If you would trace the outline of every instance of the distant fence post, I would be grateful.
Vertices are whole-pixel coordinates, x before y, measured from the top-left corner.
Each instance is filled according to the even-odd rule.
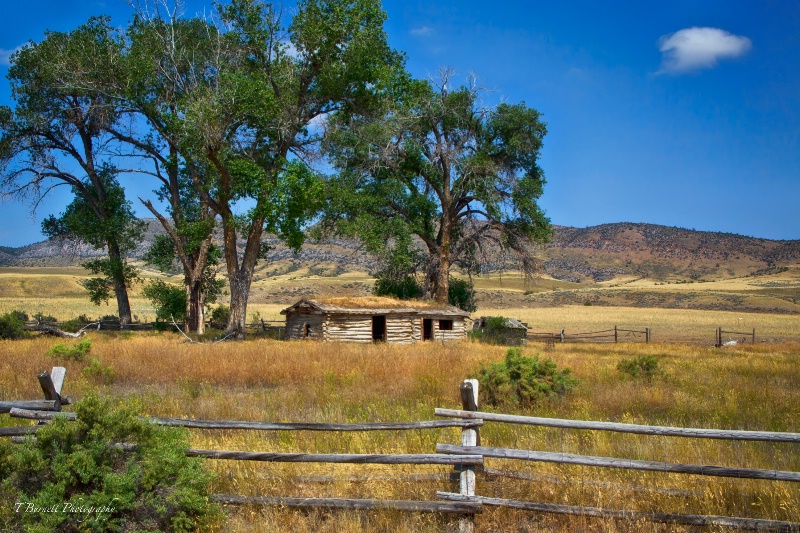
[[[478,389],[479,385],[477,379],[469,379],[463,381],[460,386],[460,391],[462,406],[462,410],[473,411],[478,411]],[[476,469],[474,465],[461,465],[460,478],[460,494],[463,496],[475,496],[475,485]],[[474,427],[464,427],[462,430],[462,446],[477,446],[479,443],[479,438],[478,429]],[[474,515],[469,515],[462,517],[459,521],[459,533],[472,533],[474,530]]]
[[[715,346],[717,347],[721,347],[722,345],[722,329],[723,328],[719,327],[716,329],[716,333]]]
[[[651,336],[651,331],[649,327],[647,328],[645,328],[645,337],[646,343],[648,343],[649,344]]]
[[[618,341],[618,329],[616,324],[614,327],[614,342],[617,343]]]

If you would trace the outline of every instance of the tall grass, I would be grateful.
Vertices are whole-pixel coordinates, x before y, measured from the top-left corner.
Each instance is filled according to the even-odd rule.
[[[265,421],[354,422],[432,419],[434,407],[459,408],[458,385],[462,379],[475,376],[481,364],[502,360],[505,348],[471,343],[403,346],[337,344],[256,340],[241,343],[185,344],[173,334],[93,334],[91,357],[115,371],[111,383],[81,373],[87,362],[67,361],[65,393],[79,398],[92,387],[111,397],[138,399],[147,415]],[[800,344],[796,343],[744,345],[723,349],[678,344],[558,345],[544,355],[571,369],[582,382],[574,391],[516,414],[682,426],[800,432]],[[800,521],[800,491],[797,484],[604,469],[486,459],[487,467],[516,472],[518,477],[478,477],[478,494],[554,503],[649,511],[743,516]],[[800,471],[800,448],[790,444],[742,443],[668,437],[648,437],[592,431],[564,430],[488,423],[480,430],[483,445],[662,461]],[[453,491],[446,467],[390,467],[370,465],[267,464],[227,461],[208,461],[219,474],[214,491],[249,495],[322,496],[392,499],[432,499],[436,490]],[[192,446],[203,448],[330,453],[432,453],[437,442],[460,443],[457,428],[432,431],[343,433],[222,431],[192,431]],[[231,510],[224,531],[439,531],[449,528],[446,518],[388,512],[305,512],[245,507]],[[673,526],[542,515],[488,508],[477,518],[478,531],[682,531]],[[0,341],[0,399],[33,399],[41,396],[34,374],[56,364],[47,353],[56,340],[38,338],[19,341]],[[616,369],[620,360],[643,355],[655,356],[664,373],[651,380],[636,380]]]

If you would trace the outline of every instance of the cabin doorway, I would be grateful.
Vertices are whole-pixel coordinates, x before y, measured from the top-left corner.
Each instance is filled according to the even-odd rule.
[[[377,316],[372,316],[372,338],[373,342],[386,342],[386,316],[381,315]]]
[[[433,319],[423,319],[423,341],[428,341],[433,339]]]

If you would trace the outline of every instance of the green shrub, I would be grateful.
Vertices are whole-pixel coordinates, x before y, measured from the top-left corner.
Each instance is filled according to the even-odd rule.
[[[570,368],[558,369],[557,364],[548,358],[540,359],[539,354],[532,357],[523,356],[521,348],[510,348],[501,363],[492,363],[488,367],[483,365],[478,373],[482,401],[489,405],[497,406],[506,405],[517,405],[531,407],[544,398],[562,394],[576,386],[580,381],[573,376]]]
[[[93,381],[107,385],[113,382],[114,378],[116,377],[116,373],[110,365],[104,367],[98,359],[92,358],[91,363],[85,367],[82,371],[83,376]]]
[[[60,328],[64,331],[74,333],[78,331],[86,325],[95,321],[89,319],[84,313],[76,318],[63,322]]]
[[[54,316],[50,315],[46,315],[42,312],[37,312],[32,318],[38,322],[56,322],[58,321]]]
[[[663,374],[663,370],[659,368],[658,360],[652,355],[641,355],[633,359],[622,359],[617,366],[617,370],[635,379],[639,378],[643,378],[650,382],[655,376]]]
[[[421,298],[424,293],[423,289],[419,284],[413,275],[406,275],[396,278],[379,275],[376,280],[373,289],[373,294],[377,296],[389,296],[404,300]]]
[[[484,343],[499,345],[518,345],[524,343],[524,336],[520,330],[515,330],[509,327],[505,317],[500,316],[498,317],[490,317],[486,318],[482,328],[474,329],[469,332],[469,337]]]
[[[0,317],[0,339],[17,339],[22,338],[28,335],[28,332],[24,329],[25,323],[28,319],[28,315],[20,311],[12,311],[1,316]]]
[[[169,320],[182,321],[186,319],[187,296],[185,288],[163,282],[165,281],[156,280],[145,284],[143,291],[143,295],[150,300],[156,311],[156,320]]]
[[[89,337],[86,337],[71,347],[61,343],[55,345],[50,349],[49,354],[51,357],[64,360],[69,360],[82,361],[91,350],[91,341]]]
[[[226,325],[228,321],[230,313],[230,307],[223,305],[218,305],[211,313],[211,321],[217,325]]]
[[[0,531],[171,531],[186,532],[209,526],[221,516],[218,507],[207,500],[212,474],[204,469],[201,459],[185,457],[188,444],[186,430],[160,427],[137,418],[137,410],[129,404],[115,408],[92,392],[76,405],[78,420],[72,422],[60,417],[37,431],[35,439],[13,448],[5,444],[0,449]],[[134,444],[133,450],[124,450],[110,443]],[[35,507],[47,512],[24,512]]]
[[[469,313],[471,313],[477,310],[477,305],[475,299],[475,291],[472,283],[466,280],[451,277],[449,280],[448,300],[450,305],[457,307]]]

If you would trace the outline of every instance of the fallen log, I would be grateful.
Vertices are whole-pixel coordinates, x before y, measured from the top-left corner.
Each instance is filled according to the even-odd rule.
[[[79,338],[85,334],[87,329],[91,326],[96,326],[99,331],[100,327],[100,323],[98,322],[86,324],[86,325],[75,333],[68,332],[64,331],[57,327],[49,324],[39,323],[33,326],[29,326],[27,329],[31,331],[36,331],[44,335],[48,335],[66,338]]]

